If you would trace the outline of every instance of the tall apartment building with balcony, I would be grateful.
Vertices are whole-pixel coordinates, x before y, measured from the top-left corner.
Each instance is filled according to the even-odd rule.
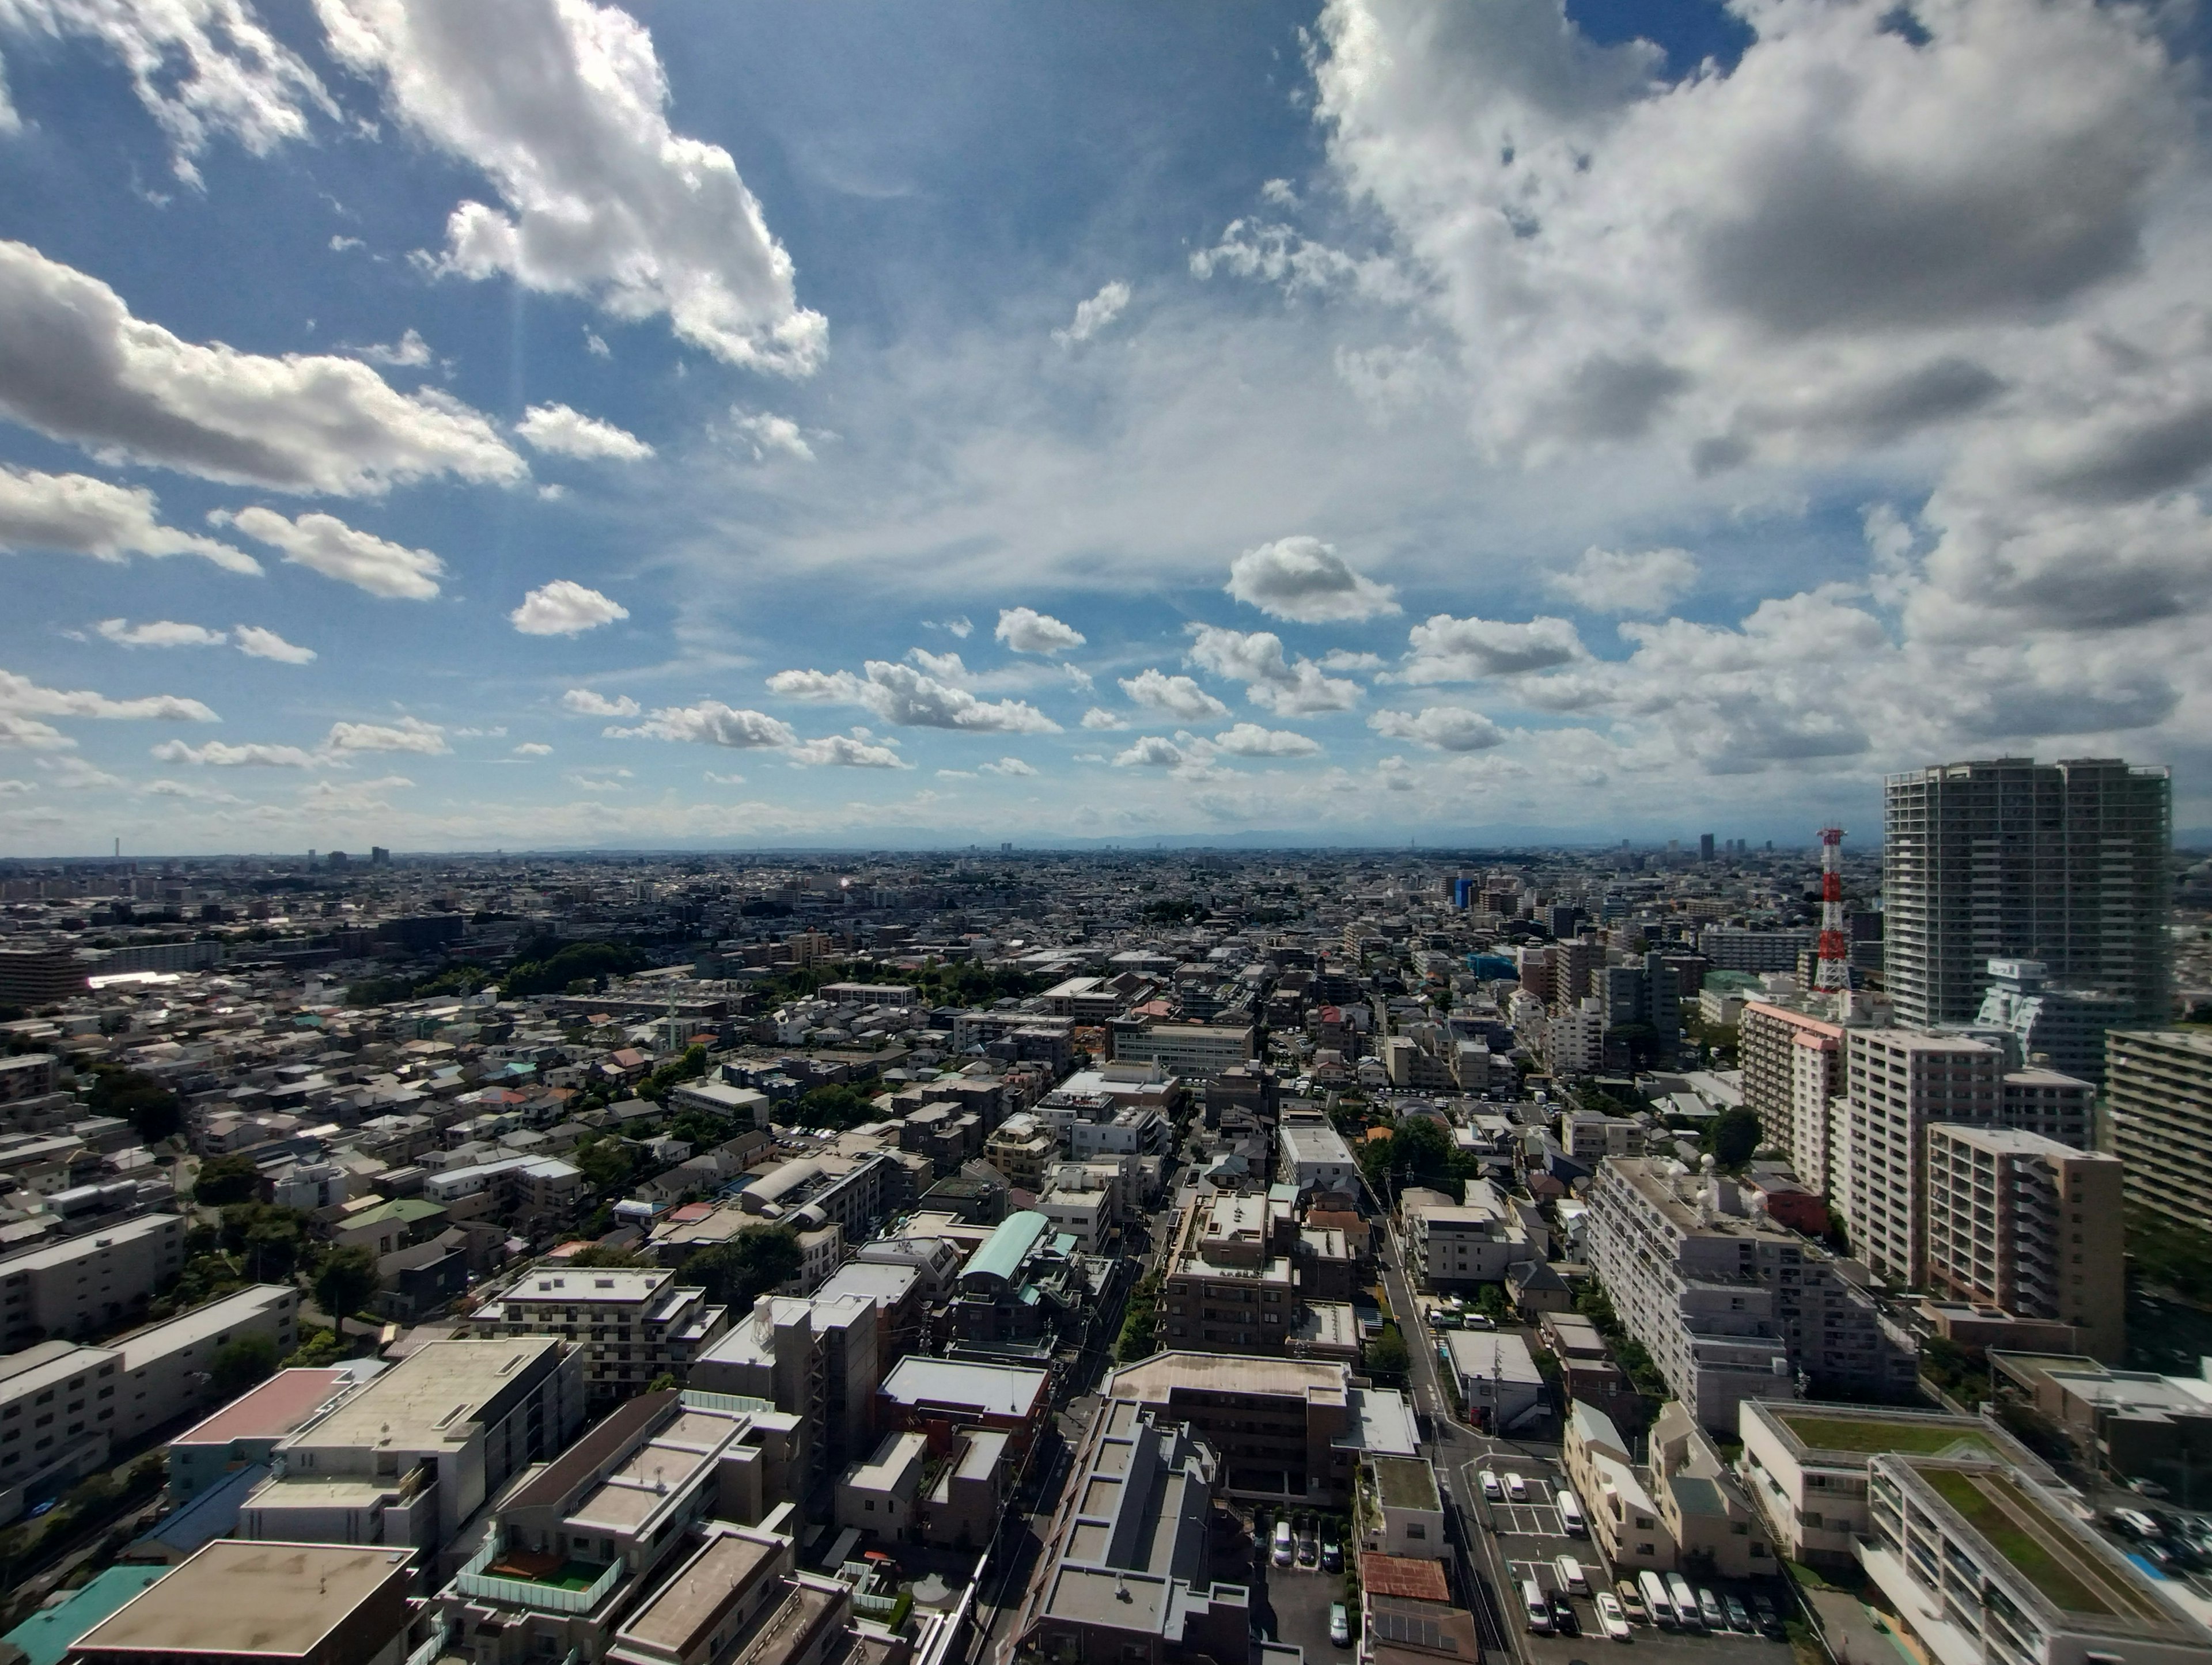
[[[1924,1277],[1928,1129],[1937,1123],[2021,1127],[2083,1151],[2093,1144],[2093,1091],[2087,1084],[2047,1071],[2005,1072],[2003,1051],[1980,1041],[1894,1029],[1850,1030],[1845,1035],[1848,1139],[1844,1210],[1860,1255],[1877,1275],[1897,1285],[1917,1285]]]
[[[1915,1370],[1914,1350],[1862,1285],[1865,1272],[1751,1210],[1739,1187],[1723,1176],[1689,1175],[1674,1163],[1646,1158],[1613,1158],[1603,1164],[1589,1194],[1583,1231],[1586,1255],[1624,1326],[1645,1346],[1671,1387],[1705,1428],[1733,1433],[1742,1400],[1790,1393],[1801,1372],[1817,1387],[1881,1396],[1910,1390]]]
[[[558,1336],[584,1348],[587,1388],[595,1406],[635,1394],[664,1374],[683,1383],[691,1364],[728,1328],[728,1309],[710,1303],[703,1288],[676,1285],[674,1272],[589,1268],[562,1270],[542,1267],[526,1272],[465,1319],[456,1333],[463,1337]]]
[[[1288,1211],[1263,1195],[1223,1194],[1186,1207],[1170,1255],[1160,1302],[1162,1341],[1170,1348],[1281,1356],[1299,1316],[1300,1297],[1289,1245]]]
[[[1927,1280],[1931,1288],[1966,1301],[1993,1305],[2014,1316],[2069,1325],[2075,1333],[2071,1349],[2112,1364],[2124,1357],[2122,1163],[2112,1156],[2075,1150],[2036,1133],[1938,1124],[1928,1128]]]
[[[1900,1023],[1915,1027],[1973,1020],[1983,1005],[1991,958],[2018,957],[2042,962],[2053,982],[2101,988],[2121,1000],[2134,1024],[2164,1023],[2171,998],[2172,953],[2166,929],[2171,895],[2171,781],[2165,768],[2132,767],[2118,759],[2069,760],[2042,765],[2020,757],[1939,764],[1887,778],[1884,835],[1885,981]]]
[[[2124,1163],[2125,1204],[2174,1224],[2201,1231],[2212,1218],[2212,1033],[2200,1030],[2146,1030],[2108,1032],[2106,1091],[2112,1149]]]

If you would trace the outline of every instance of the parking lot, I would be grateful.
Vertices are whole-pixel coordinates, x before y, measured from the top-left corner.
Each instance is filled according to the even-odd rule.
[[[1588,1657],[1590,1648],[1607,1645],[1593,1597],[1598,1590],[1613,1589],[1615,1573],[1592,1537],[1568,1534],[1562,1524],[1556,1496],[1567,1482],[1556,1468],[1535,1457],[1499,1455],[1463,1464],[1465,1494],[1477,1500],[1480,1523],[1492,1532],[1511,1587],[1500,1593],[1505,1622],[1516,1629],[1515,1641],[1525,1657],[1541,1665]],[[1787,1641],[1730,1631],[1711,1633],[1672,1631],[1648,1624],[1632,1625],[1630,1644],[1660,1660],[1724,1662],[1726,1665],[1789,1665]],[[1528,1631],[1519,1589],[1522,1581],[1533,1580],[1547,1598],[1563,1589],[1557,1560],[1565,1555],[1577,1562],[1590,1594],[1568,1595],[1576,1634],[1542,1636]],[[1485,1469],[1496,1476],[1503,1491],[1507,1474],[1519,1474],[1525,1490],[1522,1499],[1489,1498],[1480,1481]],[[1723,1597],[1732,1591],[1748,1609],[1754,1587],[1747,1582],[1691,1577],[1691,1583]],[[1796,1612],[1790,1593],[1776,1581],[1762,1581],[1759,1588],[1784,1618]]]
[[[1285,1568],[1272,1565],[1264,1554],[1256,1556],[1250,1583],[1255,1619],[1261,1631],[1272,1639],[1300,1646],[1309,1662],[1349,1662],[1354,1657],[1354,1646],[1338,1647],[1328,1639],[1328,1613],[1331,1604],[1346,1600],[1346,1575],[1302,1566]]]

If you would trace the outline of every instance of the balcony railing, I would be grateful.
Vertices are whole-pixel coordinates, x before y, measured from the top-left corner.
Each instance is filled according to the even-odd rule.
[[[486,1571],[503,1553],[503,1537],[494,1534],[456,1575],[455,1587],[464,1595],[507,1605],[556,1613],[582,1614],[593,1611],[622,1579],[627,1569],[620,1559],[608,1565],[589,1584],[574,1589],[558,1583],[495,1575]]]
[[[451,1634],[451,1624],[449,1619],[441,1615],[435,1620],[432,1633],[425,1642],[409,1654],[405,1665],[433,1665],[444,1651]]]

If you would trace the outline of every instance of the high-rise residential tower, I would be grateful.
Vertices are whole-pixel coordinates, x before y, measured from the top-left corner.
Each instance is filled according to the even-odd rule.
[[[2167,769],[2107,759],[2068,760],[2045,765],[2016,757],[1938,765],[1889,777],[1886,787],[1884,879],[1886,925],[1885,981],[1899,1024],[1913,1028],[1975,1019],[1989,983],[1988,961],[2008,957],[2041,961],[2055,984],[2099,987],[2120,998],[2136,1024],[2164,1024],[2170,998],[2171,956],[2166,931],[2170,897],[2171,784]]]

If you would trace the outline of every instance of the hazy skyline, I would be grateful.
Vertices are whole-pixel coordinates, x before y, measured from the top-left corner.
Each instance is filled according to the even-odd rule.
[[[2212,532],[2198,489],[2212,457],[2212,246],[2199,18],[2074,0],[1583,0],[1054,8],[570,0],[0,0],[0,558],[11,602],[0,667],[0,855],[265,850],[1183,839],[1276,834],[1316,846],[1719,836],[1800,844],[1832,813],[1876,842],[1882,773],[1957,757],[2113,755],[2174,767],[2177,828],[2212,825]]]

